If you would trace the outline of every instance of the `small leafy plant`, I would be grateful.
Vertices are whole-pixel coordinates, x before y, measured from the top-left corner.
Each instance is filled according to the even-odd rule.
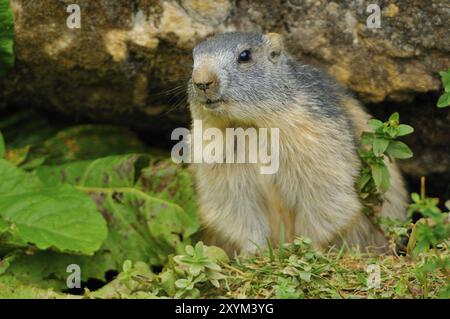
[[[361,139],[362,146],[358,151],[363,163],[362,170],[357,185],[361,198],[369,200],[371,195],[377,197],[388,191],[390,184],[390,175],[385,160],[387,158],[392,161],[394,159],[406,159],[412,157],[413,153],[405,143],[395,140],[398,138],[410,134],[414,131],[413,127],[399,122],[399,113],[392,113],[387,122],[383,122],[377,119],[371,119],[368,123],[373,132],[363,132]]]
[[[439,73],[441,77],[444,89],[444,93],[442,94],[438,100],[437,105],[440,108],[442,108],[450,106],[450,67],[447,71],[443,71],[439,72]]]
[[[359,179],[356,184],[357,189],[364,204],[364,211],[367,215],[385,236],[389,238],[393,248],[397,247],[403,248],[402,237],[406,237],[407,228],[409,223],[401,220],[394,220],[382,217],[380,214],[383,201],[383,194],[390,188],[390,175],[387,164],[387,160],[392,161],[395,159],[406,159],[412,157],[413,153],[405,143],[397,140],[397,138],[410,134],[414,131],[412,126],[399,123],[399,113],[392,114],[386,122],[375,119],[369,120],[368,124],[373,131],[363,133],[361,137],[361,146],[358,152],[362,162],[362,167]]]
[[[228,262],[228,258],[224,251],[216,247],[207,247],[202,242],[198,242],[195,246],[187,245],[185,249],[185,254],[176,256],[173,259],[176,264],[174,268],[174,272],[179,279],[174,282],[176,289],[175,298],[186,297],[198,297],[200,293],[198,286],[203,283],[209,282],[215,287],[219,288],[220,284],[219,281],[226,278],[222,273],[222,269],[218,263],[221,261],[224,262]]]
[[[159,298],[197,298],[201,296],[202,292],[221,287],[221,281],[225,281],[226,277],[220,264],[225,264],[229,263],[229,258],[223,250],[214,246],[206,246],[202,242],[198,242],[195,246],[187,245],[184,254],[174,256],[170,258],[163,271],[158,274],[153,274],[146,263],[139,262],[125,261],[123,265],[123,270],[116,279],[98,291],[91,293],[87,296],[104,298],[117,297],[123,297],[127,295],[139,293],[146,297]]]
[[[424,178],[422,178],[422,183],[421,194],[412,193],[411,197],[413,201],[408,208],[408,217],[411,218],[414,213],[419,213],[424,217],[414,225],[407,248],[409,253],[415,258],[420,258],[421,262],[414,270],[417,278],[423,287],[423,294],[426,299],[429,293],[429,286],[428,282],[429,274],[436,271],[441,271],[448,278],[450,278],[450,258],[448,254],[443,253],[448,252],[449,248],[450,232],[450,225],[449,212],[444,213],[438,208],[439,199],[426,197],[425,193]],[[441,291],[440,296],[444,298],[450,298],[450,282]],[[446,204],[450,210],[450,200]]]

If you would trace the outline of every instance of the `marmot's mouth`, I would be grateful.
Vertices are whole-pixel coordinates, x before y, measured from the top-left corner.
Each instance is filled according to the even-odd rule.
[[[216,108],[219,104],[220,102],[224,102],[224,100],[220,99],[215,100],[207,99],[205,103],[205,107],[211,109],[212,109]]]

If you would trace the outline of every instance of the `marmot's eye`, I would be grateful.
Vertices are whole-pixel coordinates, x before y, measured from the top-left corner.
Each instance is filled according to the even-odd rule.
[[[239,62],[246,62],[250,60],[251,56],[251,52],[249,50],[246,50],[242,51],[239,55],[239,59],[238,57]]]

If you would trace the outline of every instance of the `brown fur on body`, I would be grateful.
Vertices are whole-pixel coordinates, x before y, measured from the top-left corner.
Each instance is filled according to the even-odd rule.
[[[202,120],[202,128],[218,128],[225,134],[225,129],[230,127],[279,128],[280,164],[278,172],[272,175],[261,175],[258,164],[201,164],[191,164],[196,176],[200,213],[205,230],[205,242],[225,248],[229,253],[250,254],[255,252],[258,246],[263,248],[268,240],[277,245],[280,227],[284,226],[285,240],[290,241],[296,236],[309,237],[316,248],[325,248],[345,244],[364,250],[385,250],[388,241],[362,212],[362,204],[354,185],[360,173],[361,163],[356,151],[361,132],[367,130],[366,123],[369,118],[358,102],[340,89],[330,85],[329,89],[334,91],[319,100],[314,90],[320,91],[321,87],[305,81],[301,72],[311,72],[308,79],[324,81],[321,76],[308,69],[292,67],[292,60],[284,54],[278,36],[262,36],[259,43],[257,34],[242,46],[238,47],[246,38],[246,34],[237,34],[237,52],[244,47],[255,46],[255,62],[249,66],[236,66],[237,70],[221,73],[231,62],[225,56],[228,51],[232,51],[234,38],[213,40],[218,43],[207,44],[194,52],[194,73],[190,90],[190,106],[192,118]],[[388,163],[391,179],[391,187],[386,194],[382,209],[382,216],[404,218],[406,205],[406,193],[400,173],[395,163]],[[239,82],[240,75],[248,78],[239,85],[254,85],[256,90],[261,91],[271,89],[278,98],[271,99],[265,96],[240,97],[232,83]],[[195,91],[195,79],[207,80],[210,71],[214,74],[212,83],[214,90],[201,92]],[[254,75],[249,73],[252,67],[256,69],[262,65],[270,73],[261,75],[259,82],[249,83]],[[204,98],[219,99],[218,107],[210,108]],[[333,104],[333,110],[324,110],[327,99]],[[206,64],[209,71],[197,71]],[[267,55],[267,61],[259,62]],[[279,54],[273,59],[274,51]],[[193,142],[193,148],[200,147]],[[222,49],[222,42],[227,42]]]

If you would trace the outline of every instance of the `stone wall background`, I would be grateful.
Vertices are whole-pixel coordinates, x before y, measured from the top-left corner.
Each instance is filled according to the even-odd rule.
[[[183,97],[184,86],[191,70],[191,51],[197,42],[214,33],[238,30],[283,33],[289,51],[299,59],[323,69],[355,93],[358,98],[367,104],[373,113],[381,117],[400,109],[402,118],[416,127],[416,135],[409,140],[415,153],[415,159],[404,164],[403,169],[414,178],[422,174],[437,174],[447,193],[450,179],[450,116],[448,110],[437,110],[435,104],[441,87],[438,71],[450,68],[450,4],[448,0],[349,1],[297,0],[274,1],[190,0],[168,1],[146,0],[11,0],[15,18],[16,38],[16,67],[0,85],[0,108],[24,106],[49,109],[73,118],[125,124],[138,129],[167,133],[171,128],[188,123],[189,117]],[[382,9],[381,29],[368,29],[366,25],[368,3],[378,3]],[[66,27],[67,6],[73,3],[80,4],[82,28],[72,30]]]

